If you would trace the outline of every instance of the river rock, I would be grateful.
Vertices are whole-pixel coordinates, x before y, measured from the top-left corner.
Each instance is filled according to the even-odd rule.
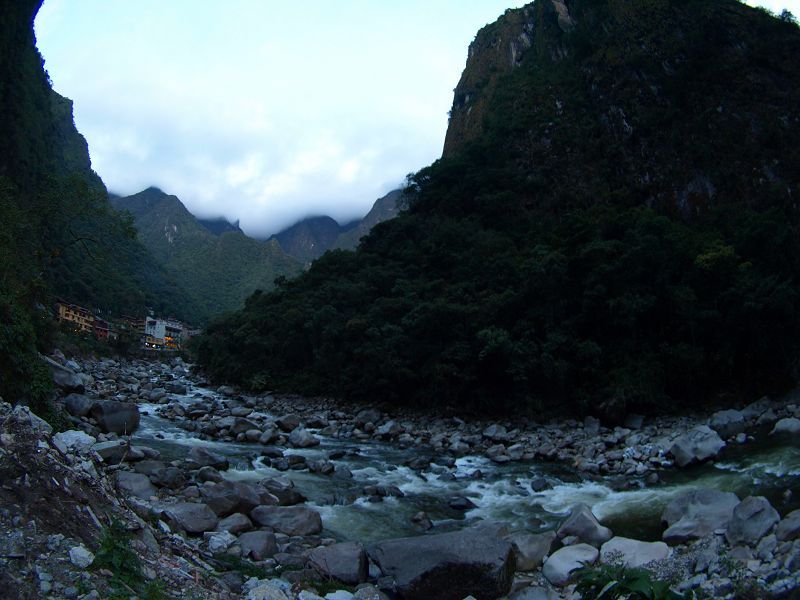
[[[97,422],[98,426],[102,431],[107,433],[111,432],[115,433],[128,435],[135,431],[139,424],[140,417],[137,405],[130,403],[120,402],[109,400],[98,400],[93,405],[91,411],[91,415]]]
[[[68,413],[76,417],[83,417],[89,414],[96,400],[85,395],[73,393],[67,396],[62,400],[65,408]]]
[[[511,542],[515,552],[516,560],[516,567],[517,571],[531,571],[538,568],[542,563],[544,559],[550,552],[553,543],[556,538],[556,533],[551,531],[540,534],[517,533],[507,537],[506,539]]]
[[[255,486],[243,482],[224,481],[217,483],[208,482],[199,487],[202,499],[214,512],[218,517],[225,517],[235,513],[248,513],[254,508],[261,504],[260,496]]]
[[[70,452],[82,454],[88,451],[97,441],[95,437],[91,436],[84,432],[79,430],[71,430],[57,433],[53,437],[53,443],[64,453]]]
[[[234,422],[229,428],[231,434],[235,436],[240,434],[245,433],[250,430],[258,430],[259,428],[258,424],[250,420],[240,417],[234,417]]]
[[[582,543],[575,545],[569,546],[562,548],[554,553],[545,561],[542,572],[547,581],[553,585],[561,587],[566,585],[571,582],[573,576],[573,572],[584,566],[593,564],[597,561],[599,554],[598,548]]]
[[[743,545],[755,546],[780,520],[779,514],[764,497],[750,497],[746,498],[734,508],[732,517],[727,525],[726,538],[730,546]]]
[[[186,395],[188,391],[186,385],[178,382],[169,382],[165,384],[166,390],[170,393],[178,395]]]
[[[112,464],[118,464],[125,458],[129,451],[128,444],[123,440],[111,440],[113,441],[101,442],[96,443],[92,446],[92,450],[96,452],[102,458],[105,463]]]
[[[283,432],[288,433],[292,432],[295,429],[301,424],[301,420],[299,416],[295,414],[289,414],[279,417],[275,422],[276,424]]]
[[[238,543],[242,550],[242,554],[245,558],[249,556],[258,561],[264,560],[273,557],[278,551],[278,547],[275,536],[272,532],[262,531],[252,531],[240,535],[238,539]]]
[[[683,543],[692,539],[698,539],[706,536],[715,531],[727,528],[735,507],[739,504],[739,499],[735,494],[707,488],[702,488],[684,493],[672,500],[666,507],[661,519],[669,527],[663,532],[662,539],[668,543]]]
[[[207,531],[213,531],[217,526],[219,521],[215,513],[206,504],[189,502],[184,502],[165,507],[162,513],[163,518],[172,526],[190,533],[198,534]]]
[[[293,429],[289,437],[289,442],[293,447],[300,448],[305,448],[315,446],[320,444],[320,440],[312,434],[302,427],[298,427]]]
[[[235,395],[235,391],[233,387],[225,385],[217,387],[217,391],[218,393],[225,396],[233,396]]]
[[[132,472],[122,471],[116,472],[116,485],[118,490],[124,494],[129,495],[148,500],[153,496],[157,496],[157,491],[147,475]]]
[[[68,393],[75,393],[82,394],[85,390],[84,384],[82,380],[75,371],[64,366],[49,358],[49,357],[42,357],[50,370],[52,380],[55,386],[63,390]]]
[[[382,415],[380,410],[373,408],[366,408],[368,409],[363,409],[356,414],[355,419],[356,426],[362,427],[368,423],[377,424],[380,420]]]
[[[173,466],[169,466],[155,472],[154,474],[154,483],[158,486],[176,490],[184,487],[187,481],[185,473],[179,468]]]
[[[292,506],[306,501],[306,497],[296,490],[292,481],[284,478],[273,478],[262,480],[259,485],[276,498],[278,506]],[[268,504],[263,501],[262,504]]]
[[[783,434],[796,435],[800,434],[800,419],[792,417],[779,419],[770,433],[770,435],[777,434]]]
[[[781,520],[776,529],[776,536],[779,541],[790,541],[795,539],[800,536],[800,510],[795,510],[785,516],[783,520]]]
[[[709,427],[717,432],[723,438],[729,438],[745,431],[746,427],[746,422],[744,414],[737,410],[730,409],[716,412],[711,417],[709,421]]]
[[[250,519],[245,514],[239,513],[234,513],[220,520],[217,527],[217,531],[228,531],[234,534],[239,534],[253,530],[253,525]]]
[[[616,536],[601,546],[600,555],[602,562],[621,562],[625,567],[632,568],[642,567],[650,562],[664,560],[670,557],[671,551],[665,542],[647,542]]]
[[[194,469],[199,469],[206,466],[211,466],[218,470],[227,470],[229,467],[228,459],[223,456],[196,445],[190,449],[185,460],[188,467]]]
[[[72,564],[79,568],[84,569],[90,566],[94,560],[95,555],[83,546],[79,545],[71,548],[69,552],[69,559]]]
[[[259,506],[251,511],[250,516],[252,520],[262,526],[269,527],[281,533],[292,536],[298,535],[303,536],[316,534],[322,531],[322,521],[319,513],[309,508],[296,507]]]
[[[478,526],[454,532],[378,542],[368,548],[369,555],[377,564],[385,575],[392,577],[398,594],[406,600],[461,600],[470,594],[479,598],[496,598],[504,596],[510,590],[515,569],[513,548],[509,542],[500,538],[500,533],[496,527]]]
[[[497,424],[492,424],[484,429],[482,433],[483,437],[495,442],[503,442],[508,441],[509,437],[506,429],[503,425]]]
[[[323,576],[335,579],[349,585],[355,585],[366,581],[368,572],[368,565],[367,556],[363,546],[359,543],[353,542],[345,542],[316,548],[309,554],[309,564]]]
[[[581,503],[574,505],[571,509],[570,514],[557,531],[557,535],[560,540],[566,537],[575,537],[581,542],[598,547],[611,538],[613,534],[610,529],[601,525],[590,509],[586,504]]]
[[[714,430],[707,426],[701,425],[680,436],[674,441],[670,451],[675,458],[676,464],[681,467],[713,458],[725,447],[725,443]]]

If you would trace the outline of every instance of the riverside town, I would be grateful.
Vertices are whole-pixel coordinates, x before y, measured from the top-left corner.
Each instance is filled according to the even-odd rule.
[[[88,333],[94,335],[98,340],[109,341],[117,340],[122,332],[128,333],[137,340],[141,349],[155,351],[180,351],[192,336],[199,334],[201,330],[193,328],[173,318],[155,318],[151,316],[124,316],[114,319],[104,319],[87,308],[59,299],[56,303],[56,315],[58,320],[79,333]]]

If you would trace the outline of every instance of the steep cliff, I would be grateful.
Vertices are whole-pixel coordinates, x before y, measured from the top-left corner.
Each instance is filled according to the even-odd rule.
[[[734,0],[538,0],[482,29],[470,48],[467,65],[455,95],[443,158],[411,177],[407,211],[375,228],[354,253],[328,253],[306,273],[273,293],[251,297],[243,311],[213,325],[201,345],[201,359],[214,376],[256,386],[340,394],[364,400],[500,410],[620,414],[627,410],[657,411],[782,390],[792,384],[800,349],[800,215],[797,208],[800,180],[800,28]]]

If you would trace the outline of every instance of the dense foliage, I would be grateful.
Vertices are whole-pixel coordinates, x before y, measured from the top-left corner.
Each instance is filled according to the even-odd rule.
[[[138,238],[169,275],[170,281],[179,289],[185,290],[188,297],[187,307],[191,307],[191,314],[193,322],[203,322],[211,317],[243,306],[245,299],[257,289],[271,289],[277,276],[292,276],[302,269],[301,263],[286,254],[275,240],[259,241],[248,237],[238,230],[213,234],[190,213],[176,196],[169,195],[157,188],[149,188],[137,194],[111,200],[114,207],[132,216]]]
[[[784,389],[793,379],[800,331],[800,242],[796,202],[800,189],[800,63],[800,32],[796,26],[730,0],[605,2],[570,2],[575,28],[561,32],[551,2],[536,2],[523,13],[535,17],[530,47],[519,66],[498,77],[507,55],[496,50],[502,42],[498,23],[483,29],[472,48],[491,48],[491,56],[472,53],[454,108],[456,127],[477,127],[440,160],[409,179],[409,211],[376,227],[355,252],[328,252],[300,278],[283,283],[277,292],[251,296],[244,310],[213,323],[198,346],[200,360],[213,377],[256,387],[338,394],[355,399],[499,410],[621,413],[625,409],[651,411],[712,401],[721,393],[752,394]],[[480,123],[457,117],[467,95],[476,107],[486,107]],[[473,64],[490,75],[476,83]],[[519,13],[511,12],[499,21],[520,22]]]
[[[125,312],[143,313],[145,306],[181,313],[189,302],[137,241],[129,222],[109,207],[103,182],[91,171],[86,143],[74,127],[71,102],[52,91],[33,36],[33,20],[41,2],[34,0],[4,2],[0,17],[0,209],[4,221],[0,231],[0,396],[9,401],[27,400],[41,412],[48,394],[49,378],[38,357],[38,352],[48,350],[53,328],[50,306],[56,296],[118,314]]]

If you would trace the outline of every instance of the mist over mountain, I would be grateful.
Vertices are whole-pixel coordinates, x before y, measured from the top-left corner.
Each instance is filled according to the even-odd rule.
[[[256,290],[271,290],[277,277],[291,276],[300,271],[302,264],[286,254],[276,241],[259,241],[248,237],[236,227],[214,225],[220,233],[215,233],[190,213],[176,196],[170,195],[155,187],[151,187],[137,194],[112,200],[112,204],[119,210],[130,213],[140,241],[170,274],[176,284],[186,289],[199,318],[204,321],[223,312],[240,308],[246,298]]]

